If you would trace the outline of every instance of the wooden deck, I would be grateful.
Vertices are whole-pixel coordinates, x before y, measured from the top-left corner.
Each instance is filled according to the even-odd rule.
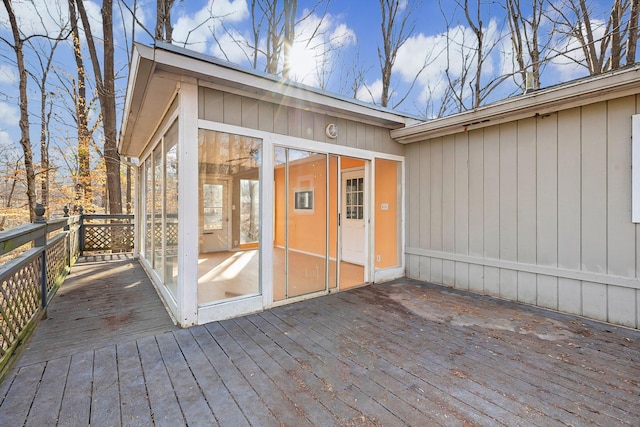
[[[96,349],[104,346],[178,329],[173,323],[146,274],[130,253],[85,256],[78,259],[71,272],[47,309],[47,316],[37,327],[18,362],[18,366],[24,366],[39,362],[43,362],[89,349]]]
[[[184,329],[175,329],[165,323],[166,332],[145,329],[113,342],[89,341],[86,334],[74,328],[72,336],[82,337],[50,354],[38,348],[39,343],[61,341],[70,327],[51,328],[42,339],[43,323],[16,367],[0,386],[0,425],[168,425],[290,426],[505,425],[607,425],[640,425],[640,331],[632,331],[409,280],[399,280],[284,306],[245,317]],[[140,267],[134,264],[109,280],[125,289],[140,277]],[[133,330],[138,320],[132,315],[120,322]],[[67,297],[55,299],[48,314],[54,319],[54,307]],[[64,286],[74,287],[78,283],[71,277]],[[135,305],[138,301],[129,297],[126,302]]]

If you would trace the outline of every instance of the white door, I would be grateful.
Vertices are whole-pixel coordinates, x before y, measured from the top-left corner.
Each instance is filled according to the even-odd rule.
[[[342,172],[342,192],[341,229],[341,257],[342,261],[360,265],[365,265],[365,194],[364,169]]]
[[[200,252],[207,252],[229,250],[229,210],[228,208],[229,184],[227,180],[211,180],[203,184],[202,193],[202,208],[201,243]]]

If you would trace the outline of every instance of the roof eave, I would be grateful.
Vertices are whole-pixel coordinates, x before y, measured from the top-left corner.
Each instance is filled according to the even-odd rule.
[[[117,146],[118,152],[122,153],[126,153],[135,127],[139,111],[144,101],[145,94],[154,68],[153,49],[143,45],[136,44],[132,54],[130,70],[128,80],[120,134]]]
[[[390,131],[392,138],[400,143],[407,144],[445,136],[457,133],[540,115],[544,115],[559,111],[629,95],[640,93],[640,66],[627,68],[561,85],[528,93],[515,98],[506,99],[478,109]]]
[[[252,92],[280,94],[282,98],[287,98],[298,102],[322,106],[341,111],[346,114],[351,114],[362,117],[368,117],[381,122],[391,129],[403,127],[418,122],[419,118],[407,114],[403,114],[390,109],[366,103],[353,99],[349,99],[312,87],[240,67],[230,63],[169,44],[158,42],[155,51],[156,62],[172,68],[176,73],[180,71],[203,81],[213,81],[219,84],[236,84],[240,83],[245,87],[248,97]]]

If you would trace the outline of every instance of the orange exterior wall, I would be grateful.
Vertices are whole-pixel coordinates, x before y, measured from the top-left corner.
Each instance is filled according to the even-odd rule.
[[[341,157],[341,170],[343,170],[353,168],[364,167],[365,161],[360,159],[345,157]]]
[[[290,249],[321,255],[325,255],[325,228],[326,196],[326,169],[324,159],[290,164],[289,174],[290,182],[289,207],[289,245]],[[375,253],[375,267],[380,269],[398,266],[398,162],[380,159],[376,159],[375,193],[375,227],[374,231]],[[285,168],[281,167],[275,170],[275,196],[274,200],[275,214],[275,246],[285,247]],[[331,179],[329,190],[330,209],[329,214],[330,227],[329,242],[329,257],[336,259],[337,239],[337,203],[338,179]],[[301,213],[294,211],[294,193],[297,188],[312,188],[314,192],[314,213]],[[341,170],[364,166],[364,160],[341,157]],[[337,157],[330,155],[329,172],[333,178],[337,175]],[[388,210],[381,210],[381,203],[388,203]],[[301,184],[308,180],[312,178],[309,186]],[[380,261],[376,261],[380,255]]]
[[[324,161],[314,161],[315,166],[308,162],[290,165],[289,175],[290,179],[289,212],[290,217],[289,244],[290,249],[324,255],[324,235],[320,235],[325,226],[325,211],[326,207],[325,188],[326,178]],[[275,169],[274,178],[275,195],[274,199],[275,215],[274,245],[285,247],[285,170],[283,166]],[[329,218],[330,224],[329,247],[329,257],[335,259],[337,255],[337,227],[338,199],[337,156],[330,156],[329,171],[331,178],[329,188],[329,201],[330,205]],[[309,187],[314,189],[314,200],[315,208],[313,214],[300,213],[294,212],[294,192],[297,184],[305,175],[309,175],[310,168],[314,170],[314,183]],[[364,167],[364,160],[345,157],[341,157],[341,169]],[[316,238],[310,238],[313,234]]]
[[[289,166],[289,220],[288,241],[290,249],[324,256],[326,252],[326,179],[326,156],[318,159],[291,162]],[[283,167],[275,169],[275,178],[275,245],[285,247],[285,227],[286,223],[285,212],[285,171]],[[295,211],[295,191],[300,189],[312,189],[314,193],[313,200],[314,207],[313,212]]]
[[[382,268],[394,267],[398,265],[398,193],[400,190],[398,186],[398,169],[399,163],[394,161],[379,159],[375,159],[375,186],[376,190],[375,199],[375,227],[374,231],[375,257],[375,268]],[[384,203],[388,204],[388,210],[382,210],[380,206]],[[377,260],[379,255],[380,261]]]

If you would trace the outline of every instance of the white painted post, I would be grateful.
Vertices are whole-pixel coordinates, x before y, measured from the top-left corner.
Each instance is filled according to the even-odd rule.
[[[274,192],[273,144],[270,138],[263,138],[262,143],[262,160],[260,182],[260,194],[259,198],[260,202],[259,208],[261,221],[260,228],[260,245],[261,261],[259,277],[263,299],[263,307],[270,307],[273,303],[273,245],[274,233],[273,226],[274,222],[273,207],[273,202],[267,204],[267,200],[272,201]]]
[[[197,287],[198,277],[198,183],[198,93],[197,80],[192,82],[181,82],[178,93],[179,101],[179,128],[178,151],[179,172],[178,187],[179,196],[178,205],[178,231],[179,235],[178,246],[178,257],[177,310],[177,321],[183,328],[197,323],[198,305],[198,291]]]

